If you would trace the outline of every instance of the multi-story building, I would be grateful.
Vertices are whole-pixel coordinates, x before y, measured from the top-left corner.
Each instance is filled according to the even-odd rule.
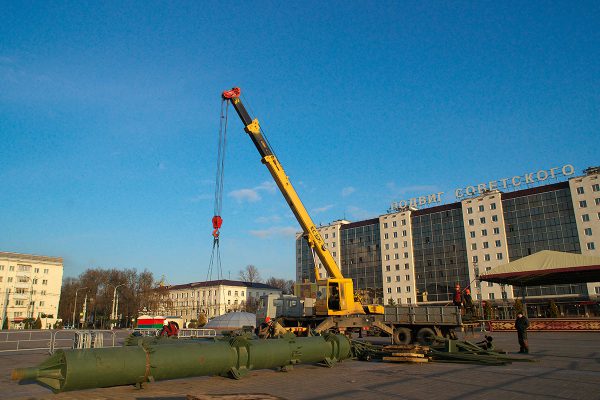
[[[244,311],[249,303],[256,303],[261,296],[271,294],[281,294],[282,290],[262,283],[227,280],[213,280],[215,281],[196,282],[163,287],[168,293],[163,298],[163,302],[156,311],[160,314],[178,316],[187,322],[193,319],[198,319],[200,313],[210,318],[232,311]]]
[[[386,213],[377,218],[356,222],[338,221],[319,230],[334,230],[341,241],[336,243],[336,259],[344,275],[353,279],[358,290],[371,295],[370,302],[402,304],[419,303],[448,304],[451,300],[456,284],[470,288],[474,299],[504,306],[525,294],[530,303],[547,303],[548,299],[555,299],[563,313],[572,314],[589,313],[600,295],[600,283],[574,284],[527,287],[524,294],[522,288],[479,281],[478,277],[499,265],[545,250],[600,255],[600,167],[586,169],[583,176],[573,176],[575,170],[570,164],[559,168],[553,168],[455,190],[456,202],[439,205],[442,192],[397,203]],[[299,233],[296,238],[297,280],[314,279],[312,256],[304,239]],[[430,207],[421,207],[433,203]]]
[[[59,257],[54,257],[4,252],[0,252],[0,319],[10,328],[21,328],[25,319],[35,319],[39,317],[42,322],[42,329],[51,328],[57,319],[63,272],[63,259]]]

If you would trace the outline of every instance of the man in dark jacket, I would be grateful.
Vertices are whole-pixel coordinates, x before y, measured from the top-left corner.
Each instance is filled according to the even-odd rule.
[[[522,312],[519,312],[515,321],[515,329],[517,330],[518,338],[520,349],[519,353],[523,353],[527,354],[529,352],[528,343],[527,333],[527,329],[530,325],[528,319],[524,316]]]

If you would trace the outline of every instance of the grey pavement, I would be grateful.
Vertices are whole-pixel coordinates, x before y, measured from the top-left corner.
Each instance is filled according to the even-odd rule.
[[[416,364],[396,364],[377,362],[345,361],[331,368],[314,365],[299,365],[289,372],[269,370],[253,371],[240,380],[218,377],[203,377],[154,382],[139,390],[131,386],[87,390],[54,394],[48,389],[33,383],[19,384],[10,380],[10,371],[14,368],[33,366],[48,357],[43,353],[20,353],[0,354],[0,398],[13,399],[173,399],[184,399],[186,395],[215,394],[254,394],[265,393],[287,399],[315,400],[320,399],[468,399],[600,399],[600,333],[575,333],[554,332],[550,333],[530,333],[531,358],[536,359],[535,363],[513,363],[506,366],[483,366],[467,364],[426,363]],[[514,353],[518,348],[516,333],[492,333],[496,346],[511,352],[516,357],[526,357]],[[480,335],[467,340],[478,341]]]

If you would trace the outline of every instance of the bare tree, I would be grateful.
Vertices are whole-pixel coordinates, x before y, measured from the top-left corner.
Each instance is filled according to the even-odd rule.
[[[239,275],[240,280],[245,282],[256,283],[263,281],[258,270],[255,265],[247,265],[245,269],[244,270],[240,270]]]
[[[265,283],[270,286],[281,289],[283,294],[293,294],[295,281],[291,280],[287,280],[273,277],[270,277]]]

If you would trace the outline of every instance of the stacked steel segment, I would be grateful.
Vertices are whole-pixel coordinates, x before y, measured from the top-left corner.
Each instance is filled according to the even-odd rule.
[[[277,368],[288,369],[295,364],[304,363],[324,363],[330,367],[337,362],[351,357],[351,343],[345,336],[329,334],[328,335],[302,338],[290,337],[269,340],[251,339],[241,336],[215,340],[170,340],[138,339],[135,344],[118,348],[108,348],[58,351],[37,367],[12,370],[13,380],[35,380],[49,387],[55,392],[134,384],[140,385],[146,382],[198,376],[219,375],[228,375],[238,380],[249,371],[255,369]]]

